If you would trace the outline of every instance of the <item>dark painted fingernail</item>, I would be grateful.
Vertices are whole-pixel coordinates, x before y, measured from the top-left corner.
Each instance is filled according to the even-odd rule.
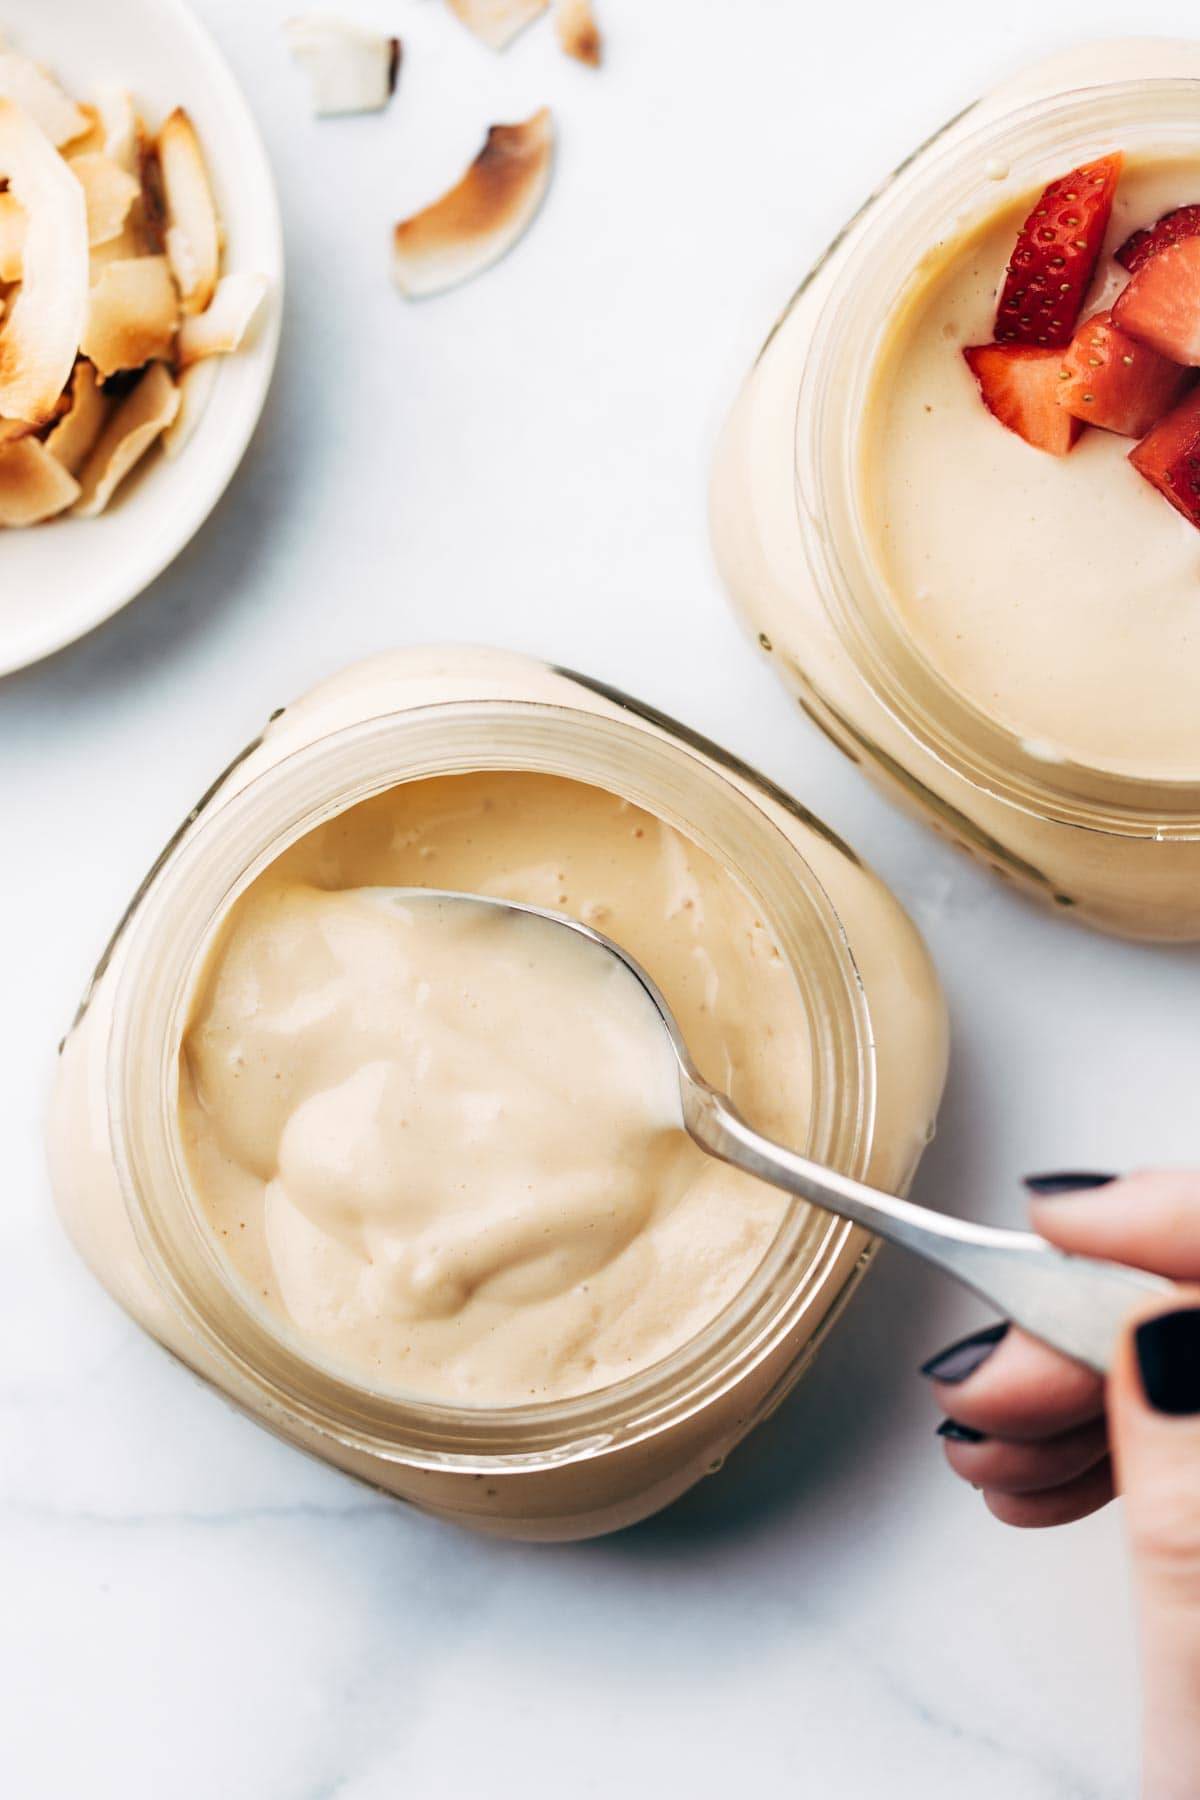
[[[1066,1171],[1068,1172],[1031,1175],[1023,1178],[1025,1187],[1039,1197],[1055,1197],[1100,1188],[1113,1182],[1119,1178],[1114,1174],[1086,1171]]]
[[[963,1382],[983,1363],[1005,1336],[1009,1328],[1009,1321],[1003,1321],[962,1339],[937,1354],[921,1366],[920,1373],[933,1379],[954,1384]]]
[[[1135,1341],[1141,1380],[1147,1401],[1157,1412],[1177,1416],[1200,1414],[1200,1306],[1169,1312],[1146,1320],[1137,1327]]]
[[[945,1418],[937,1429],[937,1436],[952,1442],[975,1445],[986,1441],[985,1434],[951,1418]]]

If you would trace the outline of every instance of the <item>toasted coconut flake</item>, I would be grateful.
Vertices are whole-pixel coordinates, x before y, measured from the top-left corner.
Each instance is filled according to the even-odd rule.
[[[138,151],[139,125],[131,95],[126,91],[111,86],[97,91],[95,108],[101,140],[99,147],[107,157],[129,174],[138,174]]]
[[[90,115],[69,97],[52,77],[29,58],[11,50],[0,50],[0,97],[22,108],[33,120],[53,145],[59,147],[83,136],[91,127]]]
[[[566,54],[591,67],[597,67],[602,63],[603,41],[589,0],[555,0],[554,22],[559,44]]]
[[[138,228],[132,215],[118,235],[104,244],[90,246],[89,257],[90,285],[93,289],[102,276],[104,269],[114,262],[132,260],[153,253],[148,247],[143,234]]]
[[[159,132],[156,144],[166,210],[165,246],[172,273],[179,289],[184,314],[201,314],[211,301],[217,281],[220,256],[220,236],[208,174],[195,130],[186,112],[177,108],[167,119]]]
[[[492,49],[501,51],[527,26],[547,9],[550,0],[447,0],[450,9],[468,29]]]
[[[554,150],[554,130],[550,110],[543,108],[521,124],[492,126],[481,151],[458,184],[430,206],[396,225],[394,233],[393,273],[402,291],[411,297],[434,294],[474,276],[503,256],[524,233],[542,203],[549,182]]]
[[[66,510],[79,496],[80,486],[73,476],[35,436],[29,436],[0,445],[0,526],[17,527],[33,525]]]
[[[79,102],[79,109],[88,121],[87,129],[82,135],[72,139],[64,152],[72,158],[87,153],[104,154],[104,132],[99,113],[95,107],[86,102]]]
[[[313,14],[286,21],[283,28],[292,56],[307,74],[313,113],[326,116],[377,110],[385,106],[395,89],[401,54],[400,40],[335,17]]]
[[[182,320],[176,344],[176,367],[180,372],[203,358],[231,353],[239,348],[267,292],[268,282],[264,275],[243,272],[227,275],[219,281],[211,303],[204,313]]]
[[[194,432],[208,404],[220,367],[219,361],[213,356],[192,364],[181,373],[177,381],[180,403],[175,418],[163,434],[162,446],[164,456],[171,461],[179,456]]]
[[[68,164],[84,190],[90,246],[105,244],[117,238],[122,232],[134,200],[141,191],[138,180],[102,153],[89,153],[71,157]]]
[[[113,404],[100,385],[94,367],[83,358],[76,363],[71,385],[69,407],[44,440],[46,449],[73,475],[77,475],[94,446]]]
[[[146,256],[108,262],[91,293],[80,349],[105,379],[117,371],[135,369],[154,359],[170,357],[179,317],[178,299],[165,256]]]
[[[116,488],[174,419],[180,405],[178,389],[162,363],[154,363],[112,415],[83,466],[80,477],[81,494],[73,510],[80,516],[92,517],[104,510]]]
[[[88,300],[88,256],[85,202],[81,185],[31,117],[11,102],[0,99],[0,174],[9,178],[9,193],[27,215],[21,287],[0,328],[0,415],[40,423],[49,417],[70,376],[80,339]]]
[[[20,281],[22,275],[23,253],[27,221],[24,210],[11,192],[7,191],[0,192],[0,281],[7,283]]]

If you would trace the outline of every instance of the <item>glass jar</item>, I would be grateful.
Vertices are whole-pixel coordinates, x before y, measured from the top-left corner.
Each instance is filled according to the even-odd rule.
[[[1114,774],[1055,757],[986,716],[945,682],[902,630],[867,542],[856,474],[866,391],[899,301],[935,244],[1103,150],[1200,150],[1200,46],[1149,41],[1097,45],[1050,61],[986,98],[922,147],[868,202],[807,278],[768,338],[725,431],[713,475],[712,512],[716,550],[725,579],[758,640],[809,715],[866,774],[979,859],[1035,896],[1105,930],[1144,938],[1185,939],[1200,937],[1200,731],[1194,778],[1162,780]]]
[[[143,883],[102,961],[60,1055],[48,1144],[54,1188],[64,1222],[85,1259],[126,1310],[182,1360],[276,1433],[423,1509],[493,1532],[533,1538],[579,1537],[619,1527],[662,1507],[718,1462],[794,1383],[861,1273],[872,1247],[864,1232],[811,1211],[793,1209],[752,1280],[702,1334],[666,1360],[617,1385],[568,1401],[501,1409],[457,1408],[368,1390],[320,1367],[237,1287],[202,1220],[187,1180],[177,1121],[177,1066],[189,992],[207,942],[237,896],[282,850],[322,822],[382,790],[424,777],[488,769],[535,770],[599,785],[670,822],[731,870],[755,899],[793,971],[810,1034],[815,1083],[808,1154],[894,1189],[907,1185],[930,1133],[945,1071],[945,1020],[938,987],[919,937],[893,898],[841,843],[791,798],[686,729],[586,679],[496,651],[400,651],[352,668],[278,714],[193,811]]]

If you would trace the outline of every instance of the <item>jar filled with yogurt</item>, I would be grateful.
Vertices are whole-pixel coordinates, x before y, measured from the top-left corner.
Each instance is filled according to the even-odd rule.
[[[795,1381],[867,1262],[868,1237],[703,1156],[657,1105],[652,1052],[618,999],[474,926],[437,929],[422,907],[391,905],[389,890],[450,889],[526,901],[587,919],[636,955],[663,988],[699,1065],[759,1127],[820,1160],[894,1190],[906,1186],[931,1132],[946,1065],[944,1006],[922,942],[893,898],[842,844],[791,798],[686,729],[579,677],[495,651],[401,651],[353,668],[280,712],[195,809],[134,898],[62,1047],[49,1131],[53,1186],[68,1231],[97,1276],[141,1325],[254,1418],[329,1462],[427,1510],[486,1531],[536,1539],[580,1537],[624,1526],[668,1503],[718,1462]]]
[[[1190,505],[1187,471],[1200,439],[1200,279],[1195,289],[1196,343],[1158,333],[1155,324],[1191,261],[1200,277],[1200,240],[1180,249],[1183,220],[1200,227],[1200,46],[1135,40],[1056,57],[980,102],[918,152],[871,200],[801,288],[769,338],[727,426],[713,480],[713,527],[723,574],[761,644],[815,721],[885,789],[1024,890],[1103,929],[1148,938],[1200,937],[1200,491]],[[1148,274],[1139,264],[1163,246],[1172,252]],[[1135,281],[1151,303],[1130,303]]]

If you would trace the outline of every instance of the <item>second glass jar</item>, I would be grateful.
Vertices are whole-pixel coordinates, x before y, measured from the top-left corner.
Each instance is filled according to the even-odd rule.
[[[714,472],[712,510],[718,560],[756,639],[814,720],[872,779],[999,874],[1059,910],[1108,931],[1143,938],[1192,939],[1200,936],[1200,732],[1194,779],[1133,779],[1054,757],[979,712],[941,680],[900,629],[869,552],[858,489],[859,437],[873,364],[907,286],[934,245],[994,210],[1004,196],[1032,192],[1062,171],[1108,149],[1200,154],[1200,47],[1155,42],[1094,46],[1044,65],[980,103],[924,147],[870,201],[807,279],[770,335],[727,427]]]

